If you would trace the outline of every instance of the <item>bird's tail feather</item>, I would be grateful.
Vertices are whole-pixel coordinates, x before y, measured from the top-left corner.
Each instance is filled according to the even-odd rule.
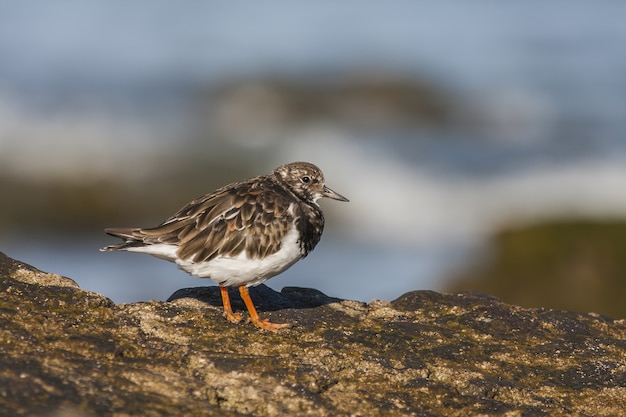
[[[112,245],[109,245],[100,249],[100,251],[111,251],[126,250],[132,247],[143,246],[144,243],[140,236],[140,228],[108,228],[104,230],[109,235],[123,239],[125,242]]]

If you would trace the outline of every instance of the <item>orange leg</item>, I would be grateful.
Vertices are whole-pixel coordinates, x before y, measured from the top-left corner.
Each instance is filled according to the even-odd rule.
[[[280,324],[272,323],[267,319],[261,320],[258,314],[251,298],[250,297],[248,289],[246,286],[240,286],[239,288],[240,294],[249,312],[251,322],[256,326],[263,329],[276,332],[280,331],[280,330],[291,326],[288,324]]]
[[[233,323],[238,323],[241,319],[241,313],[233,313],[230,301],[228,292],[228,288],[220,285],[220,290],[222,298],[224,310],[224,317],[229,321]]]

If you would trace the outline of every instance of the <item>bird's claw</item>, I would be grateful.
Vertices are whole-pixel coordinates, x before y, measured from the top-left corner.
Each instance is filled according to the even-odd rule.
[[[250,320],[255,326],[260,328],[266,330],[274,332],[280,332],[280,331],[291,327],[291,324],[285,323],[284,324],[280,323],[271,323],[268,318],[264,320],[256,319],[256,320],[251,318]]]
[[[225,311],[224,313],[224,317],[230,322],[235,324],[240,322],[242,318],[241,313],[237,312],[238,313],[228,312]]]

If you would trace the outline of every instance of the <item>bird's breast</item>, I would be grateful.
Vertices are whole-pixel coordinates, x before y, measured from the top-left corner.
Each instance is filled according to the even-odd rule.
[[[300,238],[299,242],[301,250],[305,256],[312,251],[320,240],[324,227],[325,220],[322,212],[319,207],[306,205],[308,206],[301,207],[302,215],[296,219],[296,228],[298,229]]]

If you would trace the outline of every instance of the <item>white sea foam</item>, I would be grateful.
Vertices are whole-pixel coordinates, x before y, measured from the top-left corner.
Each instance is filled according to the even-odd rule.
[[[294,140],[282,156],[284,160],[307,158],[316,162],[324,171],[329,184],[351,199],[349,210],[332,210],[343,229],[357,238],[381,242],[395,240],[418,244],[423,244],[435,241],[481,239],[498,228],[513,223],[538,221],[543,219],[568,216],[603,217],[618,217],[626,215],[626,156],[584,158],[582,154],[576,161],[554,161],[550,164],[528,165],[491,175],[463,176],[425,168],[382,153],[378,149],[364,146],[359,140],[318,131],[312,134],[316,140]]]

